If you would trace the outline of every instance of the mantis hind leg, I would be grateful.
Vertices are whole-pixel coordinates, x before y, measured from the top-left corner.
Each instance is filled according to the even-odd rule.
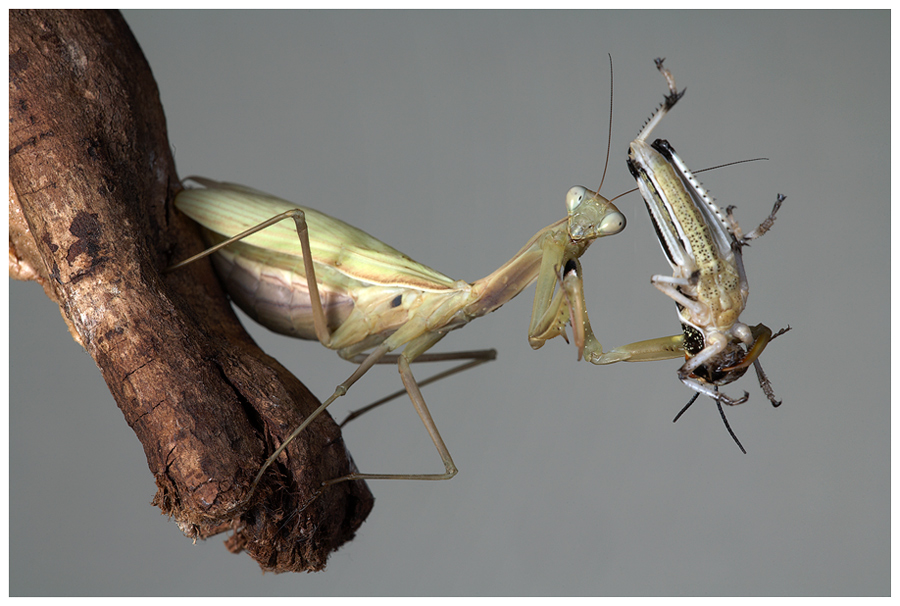
[[[367,355],[363,356],[360,364],[351,376],[336,388],[334,393],[282,442],[259,470],[250,488],[250,496],[265,472],[295,438],[337,398],[346,394],[350,387],[374,365],[380,363],[397,362],[399,370],[405,389],[440,455],[445,469],[444,473],[426,474],[380,474],[354,473],[322,482],[324,487],[348,480],[383,479],[441,480],[453,478],[457,469],[429,411],[420,390],[421,386],[495,358],[496,350],[484,350],[465,352],[428,354],[424,353],[445,336],[440,333],[429,332],[424,329],[424,321],[410,322]],[[420,384],[415,380],[409,364],[414,361],[439,361],[467,358],[466,363],[427,379]],[[350,416],[355,417],[403,393],[400,391]],[[394,348],[406,344],[402,353],[398,355],[389,354]]]
[[[417,412],[440,455],[445,469],[445,473],[423,474],[387,474],[355,473],[325,481],[322,486],[329,486],[343,481],[356,480],[382,479],[425,480],[447,480],[455,476],[458,470],[439,432],[421,393],[419,385],[412,374],[409,360],[401,355],[398,364],[399,371],[406,390]]]
[[[253,495],[264,474],[268,469],[278,458],[291,442],[339,397],[345,395],[351,386],[358,380],[382,357],[389,351],[388,346],[382,344],[367,356],[348,379],[339,385],[330,397],[326,400],[297,427],[291,433],[269,457],[260,468],[251,484],[248,492],[243,502],[247,502]]]
[[[496,356],[496,351],[490,350],[436,354],[428,354],[424,353],[441,339],[444,335],[439,333],[426,332],[408,341],[402,353],[397,356],[389,356],[397,361],[400,375],[405,388],[416,411],[422,421],[440,456],[444,466],[444,473],[420,474],[389,474],[353,473],[324,482],[322,486],[329,486],[343,481],[377,479],[428,480],[447,480],[456,475],[457,469],[431,415],[420,390],[421,386],[492,359]],[[469,362],[429,378],[421,383],[417,382],[410,367],[413,361],[436,361],[449,359],[469,359]],[[400,391],[351,415],[344,423],[404,392]]]
[[[430,353],[422,354],[410,362],[435,362],[457,360],[469,360],[464,363],[417,382],[418,387],[420,388],[452,375],[468,370],[489,361],[496,359],[497,353],[495,349],[439,353]],[[342,429],[349,422],[378,407],[407,393],[409,389],[401,389],[382,398],[362,408],[352,411],[348,415],[339,425]],[[399,363],[401,355],[390,354],[382,357],[377,363]],[[361,361],[365,356],[354,356],[350,361]]]

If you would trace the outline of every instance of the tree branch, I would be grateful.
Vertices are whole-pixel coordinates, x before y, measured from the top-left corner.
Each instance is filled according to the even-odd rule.
[[[74,338],[93,356],[127,422],[140,439],[158,489],[154,502],[191,538],[205,538],[232,528],[229,549],[248,551],[265,571],[306,571],[323,569],[329,553],[351,538],[374,504],[364,482],[341,482],[314,499],[322,480],[347,474],[353,466],[334,421],[322,414],[292,445],[265,477],[246,511],[235,511],[266,455],[319,404],[298,380],[256,347],[239,324],[206,261],[162,277],[159,270],[203,248],[193,225],[173,210],[171,203],[179,185],[166,134],[165,119],[152,73],[126,23],[116,11],[10,11],[10,275],[38,281],[60,308]]]

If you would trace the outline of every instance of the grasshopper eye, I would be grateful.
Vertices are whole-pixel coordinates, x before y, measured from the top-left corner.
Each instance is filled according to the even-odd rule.
[[[566,206],[570,216],[574,211],[582,202],[587,191],[583,186],[574,186],[567,192],[566,199]]]

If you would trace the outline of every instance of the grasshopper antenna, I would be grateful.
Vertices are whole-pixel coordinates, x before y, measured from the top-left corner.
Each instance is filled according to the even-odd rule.
[[[716,402],[718,410],[727,430],[744,455],[746,451],[732,429],[724,413],[720,400],[717,399]],[[690,408],[700,395],[699,393],[695,393],[685,406],[679,411],[673,420],[673,423],[677,421],[682,415],[685,412]]]
[[[760,161],[768,161],[770,158],[760,157],[758,158],[748,159],[744,160],[740,160],[718,165],[701,169],[693,172],[697,174],[718,169],[736,165],[740,164],[753,162]]]
[[[766,161],[770,158],[760,157],[756,158],[736,161],[718,165],[701,169],[693,172],[694,175],[718,169],[732,166],[745,163],[760,161]],[[610,203],[628,194],[638,191],[638,188],[632,188],[610,199]]]

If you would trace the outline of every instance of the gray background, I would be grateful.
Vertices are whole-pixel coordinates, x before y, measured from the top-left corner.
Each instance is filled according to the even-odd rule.
[[[666,91],[652,59],[664,55],[686,97],[659,128],[693,169],[765,155],[771,160],[718,170],[700,177],[723,205],[732,204],[748,230],[767,215],[778,191],[789,196],[774,230],[745,253],[752,294],[743,320],[795,328],[761,356],[783,406],[771,408],[751,374],[727,389],[733,395],[749,390],[751,402],[726,412],[749,454],[740,454],[708,399],[702,399],[675,425],[670,421],[691,394],[675,377],[678,361],[598,367],[576,362],[574,349],[559,340],[534,353],[526,343],[532,288],[498,312],[444,339],[439,350],[498,347],[498,361],[426,389],[425,396],[461,472],[450,482],[371,482],[377,505],[355,540],[333,556],[325,572],[307,575],[263,575],[248,557],[228,554],[217,538],[194,546],[148,502],[156,491],[139,443],[125,424],[90,358],[70,339],[57,311],[36,285],[13,283],[10,289],[10,590],[12,594],[257,594],[272,595],[449,594],[798,594],[885,595],[890,591],[889,223],[890,27],[888,12],[275,13],[127,11],[125,15],[157,76],[179,172],[245,183],[343,218],[451,277],[475,280],[505,262],[534,232],[564,215],[563,194],[574,184],[597,187],[606,151],[610,52],[615,62],[615,112],[610,169],[603,191],[611,197],[635,186],[623,162],[627,146]],[[673,303],[649,285],[651,274],[669,272],[637,193],[618,201],[630,224],[623,234],[596,242],[583,258],[588,305],[598,336],[607,347],[678,332]],[[351,424],[344,436],[364,471],[438,471],[441,463],[407,400]],[[324,398],[353,368],[315,342],[298,342],[251,327],[261,344]],[[399,387],[395,368],[375,368],[334,408],[337,417]]]

